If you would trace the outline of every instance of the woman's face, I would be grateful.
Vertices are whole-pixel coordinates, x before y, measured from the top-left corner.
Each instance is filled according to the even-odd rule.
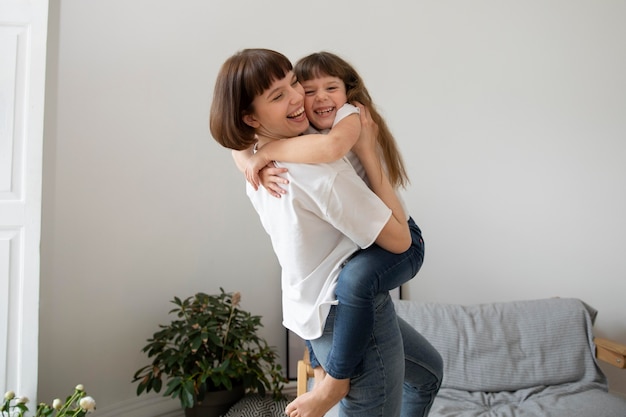
[[[274,81],[269,88],[260,95],[256,96],[252,103],[253,113],[244,116],[244,122],[253,127],[259,136],[276,139],[290,138],[300,135],[310,126],[304,110],[304,91],[293,72],[289,72],[283,79]]]
[[[325,76],[301,82],[305,93],[305,99],[304,104],[307,116],[310,122],[319,130],[331,128],[336,115],[337,110],[343,106],[347,101],[346,89],[344,83],[340,78],[332,76]]]

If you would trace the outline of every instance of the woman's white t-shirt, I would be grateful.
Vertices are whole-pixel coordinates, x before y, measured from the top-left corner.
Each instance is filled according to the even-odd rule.
[[[321,164],[301,164],[276,162],[277,166],[287,168],[289,183],[286,187],[287,193],[278,199],[261,189],[256,191],[247,183],[247,194],[259,215],[264,228],[269,235],[282,270],[281,274],[283,325],[305,339],[314,339],[320,337],[331,305],[336,304],[335,289],[342,263],[360,248],[364,248],[373,244],[390,217],[392,212],[368,187],[357,174],[346,157],[337,161]]]

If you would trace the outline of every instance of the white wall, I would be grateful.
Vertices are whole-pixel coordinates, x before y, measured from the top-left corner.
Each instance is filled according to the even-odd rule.
[[[243,191],[243,179],[234,168],[228,152],[217,145],[208,135],[207,120],[214,80],[221,62],[244,46],[277,49],[293,59],[324,48],[344,56],[359,69],[396,134],[413,182],[405,197],[427,240],[427,258],[422,272],[404,290],[411,299],[469,304],[473,303],[559,296],[580,297],[600,310],[596,333],[626,343],[625,306],[626,198],[626,54],[624,50],[626,1],[532,1],[528,2],[320,1],[306,5],[289,1],[60,0],[51,2],[45,138],[39,393],[41,401],[64,395],[80,381],[98,401],[99,414],[147,415],[143,410],[128,412],[145,397],[136,398],[131,374],[148,361],[139,350],[167,316],[170,298],[200,291],[242,290],[244,307],[263,316],[265,337],[285,356],[284,331],[280,324],[279,269],[267,239]],[[626,373],[609,372],[612,390],[626,394]],[[161,411],[178,407],[173,399],[160,406]]]

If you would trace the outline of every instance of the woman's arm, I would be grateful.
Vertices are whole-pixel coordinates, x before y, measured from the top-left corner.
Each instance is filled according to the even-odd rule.
[[[408,226],[406,214],[394,188],[389,181],[377,151],[377,142],[378,128],[365,107],[359,105],[361,112],[361,121],[363,128],[359,140],[353,149],[363,164],[372,190],[392,211],[392,215],[376,239],[376,243],[381,247],[393,253],[404,253],[410,246],[412,241]]]
[[[273,161],[279,161],[299,163],[321,163],[335,161],[347,154],[357,141],[361,130],[361,123],[357,113],[353,113],[343,119],[334,126],[328,134],[310,134],[284,140],[274,141],[265,145],[260,149],[249,159],[245,168],[246,179],[257,189],[259,181],[258,171]]]

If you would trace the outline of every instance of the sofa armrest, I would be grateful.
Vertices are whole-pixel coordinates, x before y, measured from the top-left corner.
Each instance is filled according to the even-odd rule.
[[[626,368],[626,345],[603,338],[595,338],[594,340],[596,347],[596,357],[601,360],[622,369]]]

